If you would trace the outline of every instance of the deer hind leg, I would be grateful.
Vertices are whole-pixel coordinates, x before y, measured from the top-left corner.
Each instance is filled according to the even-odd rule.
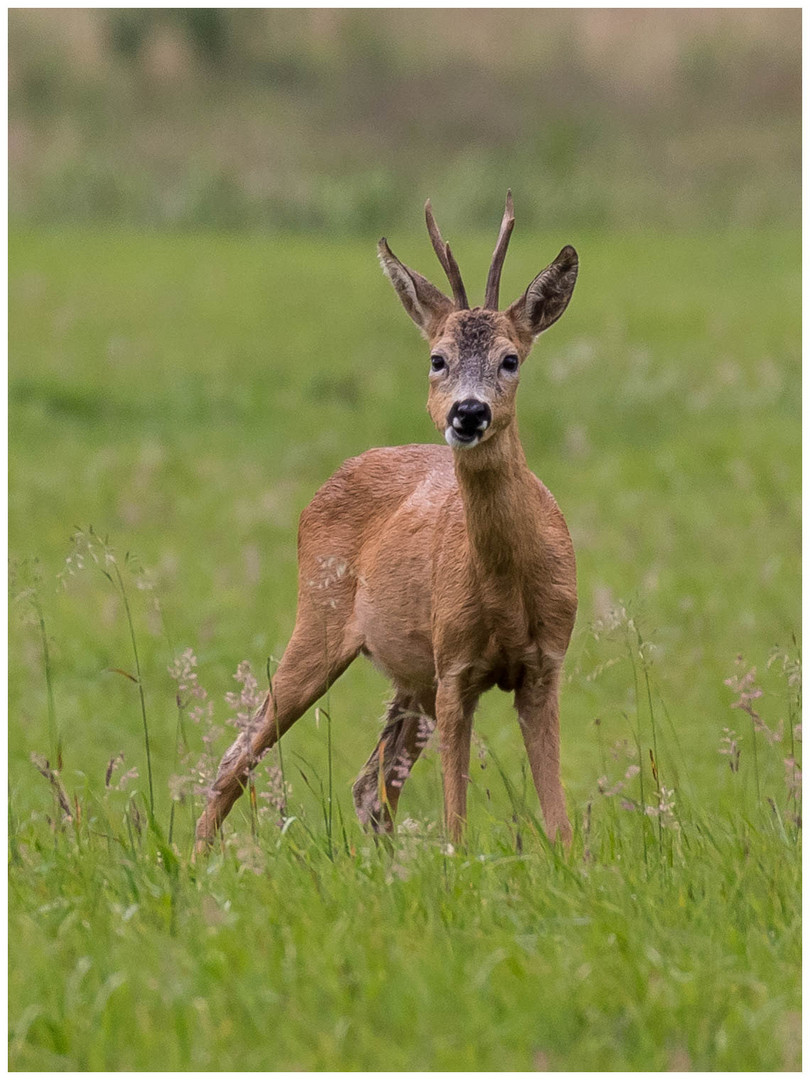
[[[318,609],[308,607],[302,614],[301,607],[293,634],[276,671],[271,690],[257,714],[248,732],[243,732],[223,757],[205,809],[196,824],[196,851],[201,854],[211,845],[221,824],[246,786],[250,770],[261,756],[320,698],[356,657],[362,643],[356,631],[345,625],[328,627]]]
[[[388,707],[385,725],[376,745],[353,786],[353,796],[357,815],[361,823],[376,833],[393,833],[395,815],[402,789],[416,761],[427,743],[435,725],[435,719],[422,709],[416,699],[406,694],[397,694]]]
[[[548,664],[536,677],[525,682],[514,696],[522,735],[527,752],[534,782],[542,809],[547,833],[552,840],[559,837],[566,846],[570,844],[572,832],[566,809],[560,774],[559,690],[560,664]]]

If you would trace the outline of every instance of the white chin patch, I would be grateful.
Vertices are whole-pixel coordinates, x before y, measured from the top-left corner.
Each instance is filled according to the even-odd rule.
[[[458,449],[468,449],[475,446],[480,442],[482,433],[477,433],[470,439],[466,439],[459,436],[452,426],[448,426],[445,430],[445,440],[451,448]]]

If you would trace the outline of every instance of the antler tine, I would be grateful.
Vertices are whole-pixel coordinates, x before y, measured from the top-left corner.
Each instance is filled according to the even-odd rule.
[[[484,306],[488,309],[497,310],[499,302],[499,292],[501,272],[512,231],[515,223],[511,189],[507,191],[505,209],[487,280]]]
[[[470,308],[458,265],[448,245],[443,239],[433,215],[430,199],[425,203],[425,213],[427,226],[431,241],[440,263],[445,272],[452,289],[456,306],[460,309]]]

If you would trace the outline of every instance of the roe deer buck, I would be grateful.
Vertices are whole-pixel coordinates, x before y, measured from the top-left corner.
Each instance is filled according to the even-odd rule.
[[[573,628],[577,603],[574,552],[564,518],[549,490],[529,470],[517,430],[515,404],[520,368],[538,335],[563,315],[577,278],[578,254],[568,245],[509,308],[498,311],[500,274],[514,222],[510,191],[487,281],[484,306],[470,308],[457,264],[438,229],[428,201],[425,210],[431,241],[452,288],[454,301],[398,260],[382,238],[378,256],[404,307],[430,344],[429,414],[450,447],[416,445],[370,450],[346,462],[317,493],[300,518],[298,611],[294,631],[255,722],[226,753],[197,828],[197,851],[204,851],[245,786],[252,766],[363,652],[393,680],[394,693],[380,738],[352,790],[359,819],[377,832],[390,832],[402,787],[434,724],[438,724],[446,828],[457,843],[465,825],[472,718],[481,693],[495,685],[512,693],[549,836],[571,841],[559,771],[558,693],[561,667]]]

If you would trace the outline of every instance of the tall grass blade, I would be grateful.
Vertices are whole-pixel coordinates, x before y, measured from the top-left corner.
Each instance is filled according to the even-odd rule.
[[[136,671],[143,727],[145,751],[147,767],[149,795],[149,808],[150,816],[154,818],[154,792],[149,730],[145,700],[141,667],[131,610],[127,593],[117,561],[113,561],[119,591],[124,605],[133,653]]]

